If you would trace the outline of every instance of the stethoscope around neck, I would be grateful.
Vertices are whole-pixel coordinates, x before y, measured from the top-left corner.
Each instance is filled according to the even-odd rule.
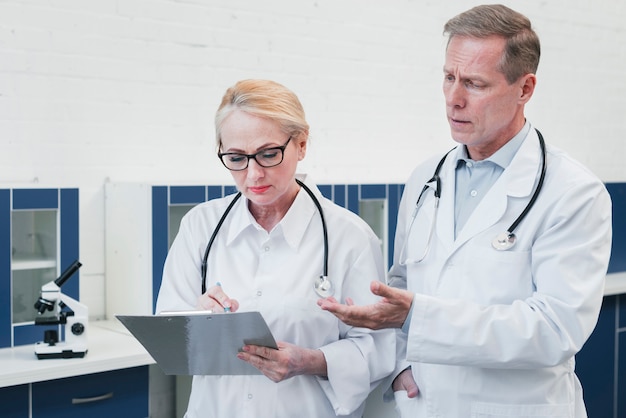
[[[449,150],[438,163],[436,167],[433,175],[426,183],[419,194],[413,214],[411,223],[403,246],[400,252],[399,259],[401,264],[419,263],[426,257],[430,249],[431,243],[435,228],[437,216],[439,201],[442,189],[440,171],[448,155],[453,150]],[[418,211],[422,203],[422,197],[429,188],[433,188],[435,203],[435,207],[433,216],[424,251],[419,258],[413,259],[406,258],[405,255],[408,238]],[[542,158],[542,164],[539,179],[536,187],[527,205],[506,231],[499,233],[492,241],[492,247],[496,250],[503,251],[511,249],[516,243],[517,238],[514,232],[519,225],[527,215],[533,206],[542,188],[546,173],[547,166],[546,155],[546,147],[544,139],[540,131],[535,129],[538,135]],[[434,182],[434,186],[430,185]]]
[[[299,186],[303,188],[310,197],[315,205],[320,215],[322,225],[324,246],[323,263],[323,274],[315,279],[313,286],[316,293],[321,297],[328,297],[334,295],[334,288],[333,284],[328,277],[328,236],[327,227],[322,207],[319,201],[309,187],[305,185],[301,180],[295,179]],[[238,192],[231,201],[218,222],[210,238],[205,250],[201,266],[202,284],[202,294],[206,293],[206,285],[207,265],[209,253],[215,239],[227,216],[241,196],[242,192]]]

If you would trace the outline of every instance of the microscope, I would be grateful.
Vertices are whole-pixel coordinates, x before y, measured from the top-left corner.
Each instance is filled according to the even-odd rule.
[[[57,325],[57,329],[44,330],[44,341],[35,343],[35,352],[38,359],[61,358],[83,358],[87,351],[87,340],[88,308],[74,299],[61,293],[61,286],[83,265],[77,260],[72,264],[57,279],[42,286],[39,298],[34,306],[38,313],[34,325]],[[64,341],[59,342],[58,325],[63,325]],[[54,316],[42,316],[47,311],[54,311]]]

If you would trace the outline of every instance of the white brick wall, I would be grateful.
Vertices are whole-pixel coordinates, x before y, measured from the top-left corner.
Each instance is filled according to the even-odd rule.
[[[440,32],[447,18],[476,4],[468,1],[427,2],[412,0],[328,0],[306,1],[282,0],[0,0],[0,187],[14,187],[33,185],[79,187],[81,200],[81,291],[94,316],[104,316],[103,184],[107,181],[132,181],[154,183],[229,183],[230,177],[214,156],[213,114],[225,89],[241,78],[272,78],[292,88],[302,99],[312,128],[312,142],[302,168],[321,182],[403,182],[415,164],[431,154],[450,147],[440,86],[445,40]],[[541,38],[543,49],[538,88],[526,114],[550,142],[568,150],[606,181],[625,181],[626,127],[626,30],[626,3],[620,0],[594,0],[526,2],[512,0],[505,3],[530,16]]]

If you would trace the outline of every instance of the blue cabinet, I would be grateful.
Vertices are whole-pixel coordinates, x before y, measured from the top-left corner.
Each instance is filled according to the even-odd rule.
[[[597,326],[589,339],[576,357],[576,370],[583,387],[583,393],[589,417],[605,417],[609,418],[626,417],[626,295],[614,295],[605,297]]]
[[[117,416],[132,418],[143,418],[149,416],[149,386],[148,365],[134,368],[123,369],[94,374],[34,383],[32,385],[32,418],[108,418]]]
[[[0,402],[2,413],[2,417],[7,418],[29,418],[29,385],[25,384],[24,385],[12,386],[13,387],[0,388]]]
[[[45,326],[34,326],[34,320],[37,313],[34,307],[41,285],[57,278],[60,273],[78,258],[79,249],[78,212],[78,189],[0,189],[0,347],[8,347],[33,343],[42,339]],[[79,296],[79,278],[73,278],[63,285],[63,292],[76,300]]]
[[[136,367],[73,377],[0,388],[0,415],[4,418],[107,418],[117,416],[132,418],[143,418],[149,416],[149,371],[148,366]]]

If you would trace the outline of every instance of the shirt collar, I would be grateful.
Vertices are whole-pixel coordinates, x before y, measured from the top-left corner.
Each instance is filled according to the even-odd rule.
[[[275,227],[271,234],[282,233],[288,245],[296,249],[301,243],[310,222],[317,210],[314,204],[306,191],[301,188],[296,197],[292,205],[283,218]],[[229,245],[245,231],[251,228],[262,230],[248,209],[248,200],[243,196],[233,209],[232,220],[228,227],[228,238],[227,245]],[[299,178],[311,189],[318,199],[322,198],[318,188],[306,181],[306,177]]]
[[[483,161],[488,161],[504,169],[510,164],[530,130],[530,123],[526,121],[522,129],[510,140],[492,155]],[[457,155],[456,167],[463,166],[462,162],[472,161],[468,154],[466,146],[463,146],[459,153]]]

